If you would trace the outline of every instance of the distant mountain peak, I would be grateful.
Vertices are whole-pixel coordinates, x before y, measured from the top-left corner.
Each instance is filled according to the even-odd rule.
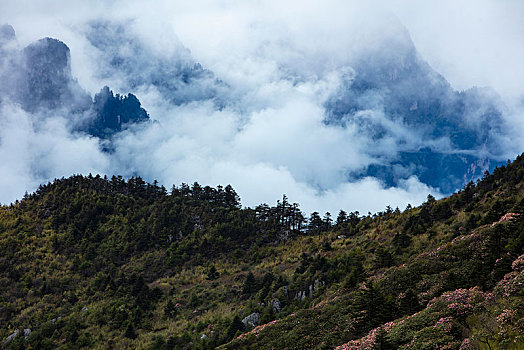
[[[404,177],[398,174],[416,175],[421,181],[446,193],[452,192],[466,183],[481,176],[485,170],[502,164],[493,157],[501,151],[496,138],[504,130],[500,98],[489,89],[474,88],[464,91],[457,91],[419,55],[406,28],[396,21],[390,26],[378,26],[369,32],[364,28],[366,43],[361,53],[352,64],[355,74],[347,78],[325,104],[327,118],[325,123],[342,126],[352,125],[375,141],[391,138],[397,140],[397,152],[389,159],[381,158],[374,164],[353,174],[354,177],[375,176],[381,179],[389,186],[396,186]],[[392,124],[402,129],[401,136],[394,136],[399,132],[391,129]],[[384,117],[379,119],[366,116],[376,114]],[[474,164],[487,164],[480,168]]]
[[[122,130],[128,125],[143,122],[149,120],[149,116],[145,109],[141,107],[141,103],[136,96],[130,93],[126,97],[119,94],[114,95],[108,86],[104,86],[99,93],[95,94],[93,106],[95,113],[95,118],[89,129],[90,134],[104,138]]]
[[[191,56],[190,51],[177,41],[173,42],[171,50],[166,48],[167,54],[159,55],[154,53],[149,42],[132,30],[132,26],[128,22],[108,21],[96,21],[90,23],[87,33],[87,38],[99,54],[99,68],[96,75],[104,79],[110,78],[121,83],[116,88],[122,90],[134,90],[144,86],[153,87],[159,91],[165,99],[177,105],[198,101],[214,100],[219,104],[220,92],[225,88],[225,84],[215,77],[214,73],[204,68]]]
[[[4,56],[0,56],[4,60],[5,66],[0,73],[0,78],[7,83],[0,87],[0,91],[12,102],[18,103],[25,110],[30,112],[63,109],[71,121],[71,129],[87,132],[94,136],[102,138],[109,138],[114,134],[121,131],[128,125],[148,120],[149,116],[136,96],[130,93],[126,96],[116,95],[106,86],[96,95],[94,101],[88,93],[80,87],[76,79],[72,76],[70,50],[65,43],[57,39],[46,37],[30,44],[21,50],[11,50]],[[14,36],[14,29],[8,25],[2,25],[0,29],[0,40],[12,40]]]
[[[7,24],[2,24],[4,25],[0,25],[0,45],[2,45],[7,42],[14,40],[16,37],[15,31],[13,27],[11,25]]]
[[[44,38],[26,47],[22,50],[22,56],[25,81],[23,86],[25,98],[23,102],[28,109],[32,110],[44,106],[50,108],[55,108],[61,105],[64,97],[67,98],[70,92],[68,86],[73,80],[71,73],[70,56],[70,51],[67,45],[59,40],[51,38]]]

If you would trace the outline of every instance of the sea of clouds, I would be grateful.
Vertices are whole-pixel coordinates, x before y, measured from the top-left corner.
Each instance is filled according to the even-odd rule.
[[[393,158],[406,142],[421,142],[420,136],[376,111],[363,111],[363,118],[382,121],[391,130],[390,136],[378,140],[350,125],[344,128],[326,124],[324,103],[352,73],[351,65],[361,53],[383,43],[385,37],[394,37],[402,24],[408,30],[420,54],[458,90],[477,85],[493,87],[507,106],[505,117],[516,135],[522,135],[522,104],[524,73],[524,6],[519,1],[441,1],[431,4],[412,1],[387,2],[327,1],[193,1],[98,1],[90,2],[5,0],[0,5],[0,23],[10,23],[15,29],[19,48],[43,37],[56,37],[70,46],[73,77],[93,96],[104,84],[122,95],[131,92],[138,97],[154,122],[133,128],[118,135],[113,142],[114,152],[104,152],[98,139],[72,131],[68,111],[28,113],[15,104],[5,100],[0,110],[0,202],[7,204],[51,179],[78,173],[138,175],[149,181],[157,180],[168,188],[173,184],[198,182],[205,185],[231,184],[240,195],[244,206],[254,206],[263,202],[273,204],[285,193],[305,211],[379,211],[388,206],[404,208],[408,203],[420,204],[428,194],[441,195],[438,189],[430,188],[415,177],[407,177],[395,187],[388,187],[373,177],[349,181],[348,175],[384,157]],[[196,62],[213,73],[178,91],[173,99],[157,84],[146,82],[160,68],[190,66]],[[113,67],[111,56],[135,57],[132,67]],[[522,142],[507,143],[506,157],[513,157],[524,149]],[[92,33],[105,30],[105,40],[115,40],[104,47],[98,47]],[[140,84],[130,80],[131,76],[144,78]]]

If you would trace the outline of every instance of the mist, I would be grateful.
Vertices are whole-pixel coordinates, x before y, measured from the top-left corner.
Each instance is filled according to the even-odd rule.
[[[335,213],[341,209],[363,213],[383,210],[388,205],[403,209],[408,203],[421,204],[430,192],[438,198],[445,193],[422,182],[407,169],[397,169],[402,178],[392,187],[375,177],[354,177],[371,164],[386,164],[404,151],[416,149],[429,141],[433,148],[451,154],[464,152],[453,148],[450,139],[444,136],[427,141],[423,129],[409,128],[403,121],[385,114],[381,105],[385,97],[378,93],[359,97],[367,106],[342,127],[325,122],[330,116],[325,104],[340,95],[341,88],[352,83],[355,73],[353,68],[362,58],[393,41],[409,50],[408,37],[421,56],[458,91],[479,85],[494,88],[504,106],[504,134],[493,132],[499,148],[478,150],[502,160],[512,158],[523,150],[522,107],[524,68],[524,55],[522,5],[516,1],[465,1],[458,5],[451,1],[423,5],[416,1],[401,1],[395,6],[376,1],[363,5],[358,2],[331,0],[314,3],[263,1],[248,4],[240,1],[199,1],[194,3],[163,1],[147,4],[136,1],[97,1],[93,3],[5,1],[0,5],[0,23],[10,23],[16,31],[16,45],[21,48],[43,37],[54,37],[66,43],[71,51],[71,69],[80,86],[91,96],[106,85],[120,94],[134,93],[154,122],[133,127],[113,137],[113,153],[103,152],[101,139],[73,131],[68,110],[28,112],[9,99],[3,100],[0,112],[0,173],[4,180],[0,186],[0,202],[9,203],[36,189],[39,184],[74,173],[141,176],[148,181],[157,180],[168,188],[173,184],[198,182],[205,185],[231,184],[240,195],[244,206],[255,206],[264,202],[273,204],[285,194],[307,213],[314,211]],[[198,73],[187,83],[155,83],[163,76],[171,77],[187,70]],[[473,128],[479,123],[474,114],[470,119]],[[115,57],[132,64],[114,64]],[[204,68],[192,70],[197,62]]]

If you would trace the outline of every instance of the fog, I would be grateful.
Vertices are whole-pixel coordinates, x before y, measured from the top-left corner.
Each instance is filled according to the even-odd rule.
[[[77,173],[119,174],[127,177],[139,175],[149,181],[157,180],[168,188],[173,184],[198,182],[205,185],[231,184],[240,195],[244,206],[254,206],[263,202],[273,204],[285,194],[306,212],[379,211],[389,205],[403,209],[408,203],[419,204],[431,193],[439,198],[442,194],[408,173],[392,188],[374,177],[354,178],[352,174],[385,159],[395,159],[401,151],[415,148],[425,142],[423,131],[410,129],[400,120],[384,115],[380,108],[362,110],[356,117],[368,130],[351,123],[342,128],[326,123],[326,101],[354,76],[353,66],[361,57],[392,42],[409,47],[405,38],[411,38],[421,57],[448,80],[453,88],[460,90],[476,86],[491,86],[505,103],[504,118],[512,132],[499,142],[501,159],[513,157],[524,149],[522,142],[522,104],[524,72],[524,6],[517,1],[446,1],[438,2],[398,1],[393,5],[375,1],[363,5],[356,1],[331,0],[314,2],[240,1],[157,1],[151,4],[137,1],[52,2],[7,0],[0,3],[0,23],[9,23],[16,31],[16,46],[21,48],[43,37],[55,37],[70,47],[72,74],[91,96],[106,85],[121,94],[134,93],[155,122],[137,126],[117,135],[113,141],[114,153],[104,152],[98,139],[71,130],[68,110],[28,112],[8,99],[4,100],[0,112],[0,202],[8,203],[35,189],[40,183]],[[171,81],[164,85],[157,83],[160,75],[170,77],[198,62],[206,69],[187,84]],[[453,153],[448,138],[430,140],[432,146]],[[366,104],[381,104],[381,95],[366,96]],[[132,64],[115,66],[112,59],[117,56]],[[375,134],[380,127],[388,131],[378,139]]]

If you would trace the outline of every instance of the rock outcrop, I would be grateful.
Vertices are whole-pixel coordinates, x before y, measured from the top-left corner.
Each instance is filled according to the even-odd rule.
[[[0,29],[0,79],[4,82],[0,88],[0,99],[18,104],[25,110],[32,113],[38,112],[45,116],[49,110],[54,114],[59,111],[71,120],[71,129],[86,132],[94,136],[102,138],[109,138],[132,124],[149,120],[149,116],[136,96],[130,93],[126,96],[116,95],[106,86],[93,99],[79,84],[72,74],[71,67],[71,55],[69,47],[61,41],[53,38],[45,38],[37,41],[20,50],[15,47],[3,50],[6,44],[15,40],[15,31],[10,25],[2,25]]]
[[[242,322],[246,328],[252,328],[258,325],[260,320],[260,314],[256,312],[246,316],[243,320],[242,318]]]

